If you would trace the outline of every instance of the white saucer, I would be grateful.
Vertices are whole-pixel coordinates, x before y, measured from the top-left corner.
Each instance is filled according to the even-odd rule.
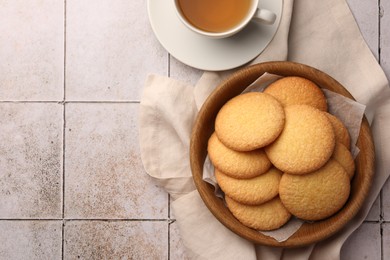
[[[197,34],[189,29],[180,21],[175,12],[172,0],[148,0],[148,9],[149,19],[153,30],[157,38],[164,48],[174,57],[185,64],[198,69],[212,71],[218,71],[231,69],[242,65],[250,61],[259,55],[267,46],[274,36],[279,25],[282,12],[283,0],[261,0],[261,7],[272,11],[277,15],[277,19],[273,25],[268,25],[252,22],[240,32],[232,37],[221,39],[211,39]]]

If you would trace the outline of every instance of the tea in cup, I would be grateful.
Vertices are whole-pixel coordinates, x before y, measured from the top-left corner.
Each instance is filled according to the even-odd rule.
[[[202,35],[214,38],[223,38],[231,36],[243,29],[251,20],[257,21],[266,24],[273,24],[276,19],[276,14],[266,9],[258,8],[259,0],[173,0],[177,15],[182,22],[191,30]]]

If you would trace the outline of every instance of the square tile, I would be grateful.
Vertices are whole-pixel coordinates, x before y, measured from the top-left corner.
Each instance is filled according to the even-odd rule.
[[[383,226],[383,259],[390,259],[390,223],[384,223]]]
[[[0,103],[0,218],[61,218],[62,214],[62,152],[63,106],[55,103]]]
[[[390,178],[388,178],[384,185],[382,189],[382,207],[383,219],[386,221],[390,221]]]
[[[90,218],[94,219],[98,218],[145,219],[166,219],[168,214],[168,196],[166,192],[156,186],[144,171],[140,156],[138,136],[138,113],[139,104],[135,103],[71,103],[65,105],[66,122],[65,139],[65,218],[76,218],[80,219]]]
[[[381,58],[380,62],[382,67],[383,68],[388,79],[390,79],[390,30],[387,29],[390,27],[390,16],[389,12],[390,8],[390,1],[380,1],[381,14],[380,19],[380,42]]]
[[[63,100],[64,48],[64,1],[56,0],[27,1],[19,0],[6,0],[1,2],[0,9],[0,87],[0,100]]]
[[[364,222],[347,240],[344,244],[341,251],[341,260],[358,260],[362,259],[379,260],[381,259],[381,238],[380,223],[370,223]]]
[[[89,0],[85,1],[67,0],[67,16],[66,21],[67,27],[66,60],[66,100],[139,100],[147,74],[152,73],[167,75],[168,67],[168,54],[158,42],[154,36],[148,20],[146,1],[142,0],[135,0],[131,1],[125,0],[112,1],[108,0]]]
[[[0,259],[29,259],[33,260],[50,259],[61,259],[62,251],[62,221],[10,221],[2,220],[0,223]]]
[[[64,250],[64,258],[67,259],[168,259],[167,245],[168,243],[168,223],[165,221],[67,221],[65,225]]]
[[[377,60],[379,60],[378,47],[378,37],[379,33],[378,26],[378,1],[367,1],[351,0],[347,0],[349,6],[358,24],[360,30],[367,44]]]
[[[187,260],[191,259],[187,256],[185,247],[180,237],[179,230],[177,224],[177,222],[174,222],[169,225],[170,238],[170,244],[169,242],[170,248],[169,247],[170,253],[170,260]]]

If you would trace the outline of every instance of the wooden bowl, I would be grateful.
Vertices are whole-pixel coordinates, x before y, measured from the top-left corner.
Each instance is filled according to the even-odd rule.
[[[308,79],[320,86],[353,99],[352,95],[339,83],[327,74],[309,66],[291,62],[266,62],[244,68],[235,73],[215,89],[204,103],[196,119],[193,129],[190,146],[190,155],[192,175],[198,191],[206,206],[219,221],[236,234],[257,244],[281,247],[298,247],[317,242],[329,237],[337,232],[349,221],[354,217],[362,205],[369,191],[374,171],[374,144],[367,119],[363,118],[359,137],[357,142],[360,152],[356,160],[356,172],[351,184],[351,191],[349,199],[341,210],[329,218],[311,223],[304,223],[297,232],[284,242],[280,242],[253,229],[246,227],[237,220],[224,205],[223,201],[214,195],[214,187],[202,180],[203,166],[207,153],[207,142],[214,129],[214,121],[219,110],[228,100],[241,93],[244,89],[265,72],[286,76],[300,76]]]

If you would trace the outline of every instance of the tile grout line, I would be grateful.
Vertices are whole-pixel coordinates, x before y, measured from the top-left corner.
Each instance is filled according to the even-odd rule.
[[[383,215],[383,196],[382,189],[379,194],[379,201],[380,213],[379,217],[380,239],[380,258],[384,260],[384,255],[383,253],[384,249],[383,238],[383,224],[385,223]],[[381,21],[382,15],[381,0],[377,0],[378,8],[378,16],[377,20],[378,26],[378,39],[377,37],[378,43],[377,47],[378,49],[378,62],[380,66],[381,64]]]
[[[65,131],[66,127],[65,112],[65,103],[61,106],[63,106],[63,124],[62,143],[62,159],[63,163],[62,168],[62,259],[64,259],[64,241],[65,237],[64,236],[65,232],[64,228],[65,230]]]
[[[167,259],[170,260],[170,235],[171,223],[169,220],[168,225],[168,229],[167,244]]]
[[[31,101],[25,100],[21,101],[15,100],[0,100],[0,103],[17,103],[15,104],[22,103],[43,103],[47,104],[48,103],[65,104],[67,103],[86,104],[90,103],[91,104],[99,103],[108,104],[135,104],[140,103],[140,100],[114,101],[107,100],[103,100],[99,101],[100,100],[82,101],[75,100],[73,101],[65,101],[67,100],[55,101],[51,100],[47,101]]]
[[[62,164],[63,162],[62,169],[62,223],[61,246],[61,260],[65,259],[65,139],[66,121],[65,116],[66,110],[65,112],[66,106],[65,107],[66,95],[66,52],[67,48],[66,47],[67,33],[66,20],[67,2],[68,1],[64,0],[64,11],[63,16],[64,14],[64,19],[63,26],[64,30],[63,34],[64,40],[63,51],[64,49],[63,62],[63,100],[62,104],[63,108],[63,122],[62,145]]]
[[[170,224],[171,223],[175,222],[175,219],[169,219],[171,218],[163,219],[111,219],[107,218],[101,219],[95,218],[97,219],[79,218],[57,218],[45,219],[25,218],[2,218],[4,219],[0,219],[0,221],[51,221],[62,221],[66,222],[71,221],[91,221],[112,222],[166,222]]]
[[[390,224],[390,221],[383,220],[381,217],[379,220],[365,220],[362,222],[372,224],[377,224],[381,225],[384,224]]]
[[[383,236],[383,226],[385,222],[383,216],[383,196],[382,191],[381,189],[379,196],[380,202],[380,214],[379,218],[380,236],[380,251],[381,259],[384,259],[384,255],[383,253],[384,249]]]
[[[379,217],[380,239],[380,257],[382,260],[384,259],[384,255],[383,253],[384,249],[383,238],[383,225],[384,221],[383,214],[383,196],[382,189],[379,194],[379,201],[380,213]],[[377,0],[378,8],[378,16],[377,20],[378,24],[378,47],[377,45],[378,51],[378,60],[379,66],[381,63],[381,15],[382,11],[381,6],[381,0]]]
[[[85,219],[79,218],[81,219],[74,218],[76,219],[63,219],[66,221],[93,221],[112,222],[168,222],[168,223],[172,222],[172,219],[134,219],[108,219],[110,218],[102,219]]]
[[[13,103],[17,104],[22,103],[20,104],[27,103],[25,104],[32,103],[37,103],[37,104],[41,103],[46,104],[50,103],[61,104],[63,103],[63,101],[59,101],[49,100],[45,101],[35,100],[31,101],[33,100],[0,100],[0,103]]]

